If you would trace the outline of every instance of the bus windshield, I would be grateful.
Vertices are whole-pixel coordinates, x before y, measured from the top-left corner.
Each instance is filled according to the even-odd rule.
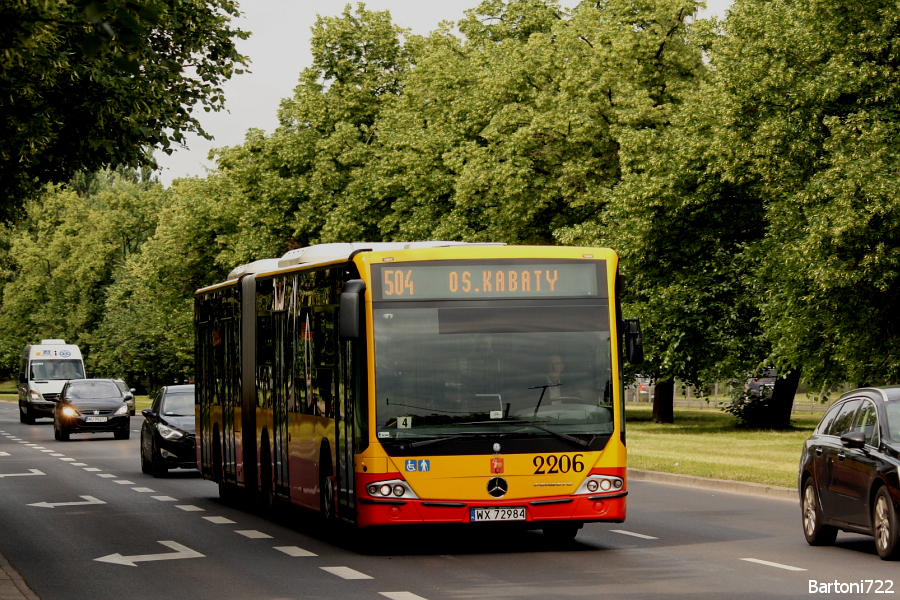
[[[85,378],[82,362],[79,360],[53,359],[55,360],[35,360],[30,363],[31,376],[30,380],[64,380],[81,379]]]
[[[527,301],[441,302],[375,305],[374,314],[377,437],[382,440],[421,442],[431,438],[484,433],[529,436],[562,435],[586,440],[613,432],[612,381],[608,301],[593,299],[589,300],[539,300]]]

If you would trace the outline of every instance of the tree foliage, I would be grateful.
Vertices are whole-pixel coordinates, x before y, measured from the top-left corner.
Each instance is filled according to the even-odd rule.
[[[39,0],[0,0],[0,138],[0,217],[10,215],[28,194],[36,192],[44,182],[67,182],[78,170],[92,172],[104,166],[124,164],[134,167],[153,163],[149,149],[155,147],[171,153],[171,144],[183,142],[185,131],[205,135],[192,109],[219,110],[224,104],[221,85],[247,61],[236,50],[234,41],[247,35],[231,27],[230,21],[239,14],[234,0],[183,1],[179,0],[65,0],[50,2]]]

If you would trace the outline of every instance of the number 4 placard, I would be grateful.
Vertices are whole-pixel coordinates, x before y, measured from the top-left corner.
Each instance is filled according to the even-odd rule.
[[[397,429],[406,429],[411,428],[412,424],[412,416],[402,416],[397,418]]]

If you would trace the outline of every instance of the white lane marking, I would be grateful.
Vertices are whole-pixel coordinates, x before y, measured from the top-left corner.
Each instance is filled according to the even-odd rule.
[[[0,452],[0,456],[10,456],[10,454],[6,452]]]
[[[379,594],[388,598],[391,600],[426,600],[426,599],[410,592],[403,591],[399,592],[379,592]]]
[[[54,457],[62,457],[66,455],[59,453],[54,453],[50,455]]]
[[[612,532],[630,536],[635,537],[642,539],[653,540],[660,539],[657,537],[651,536],[643,534],[623,530],[609,530]]]
[[[230,524],[235,523],[235,521],[219,516],[210,516],[208,517],[201,517],[204,519],[212,523],[217,524]]]
[[[373,579],[371,577],[348,567],[342,566],[337,566],[335,567],[320,567],[321,569],[333,574],[344,579]]]
[[[740,560],[759,564],[787,570],[792,571],[806,571],[806,569],[778,563],[763,560],[752,558],[741,558]]]
[[[98,473],[97,475],[102,478],[114,478],[117,476],[116,475],[105,473]]]
[[[53,503],[47,502],[33,503],[28,505],[31,506],[46,508],[54,508],[60,506],[77,506],[82,505],[105,504],[107,503],[94,497],[85,495],[79,496],[86,501],[63,502]]]
[[[145,487],[133,487],[132,490],[141,493],[155,493],[155,490]]]
[[[269,535],[256,530],[236,530],[236,534],[237,533],[251,539],[258,539],[273,538]]]
[[[72,458],[64,457],[59,459],[62,461],[68,462],[72,462],[76,460],[77,459]]]
[[[286,554],[292,557],[312,557],[319,556],[316,554],[296,546],[281,546],[279,547],[273,547],[273,549],[277,550]]]
[[[159,543],[177,551],[173,553],[167,553],[143,555],[123,556],[117,553],[94,559],[96,561],[104,562],[129,566],[136,566],[137,562],[168,560],[206,557],[204,555],[178,543],[173,541],[159,541]]]
[[[87,463],[77,462],[71,462],[73,463],[69,463],[73,466],[83,467],[87,466]]]
[[[157,500],[166,502],[171,501],[178,501],[174,498],[169,496],[152,496],[152,498]]]
[[[0,474],[0,478],[7,477],[25,476],[42,475],[46,474],[36,469],[29,469],[30,473],[18,473],[4,474]]]
[[[37,444],[29,443],[25,443],[26,446],[31,447],[37,447]]]
[[[102,470],[102,469],[97,468],[93,467],[84,467],[83,471],[84,470],[88,472],[98,472]]]
[[[199,511],[205,511],[205,509],[203,509],[194,505],[176,505],[176,507],[184,511],[190,512]]]
[[[52,453],[56,452],[54,450],[44,449],[45,450],[41,450],[41,452],[46,453]]]
[[[122,485],[134,485],[134,482],[133,482],[129,480],[116,480],[114,483]]]
[[[33,449],[44,450],[45,448],[41,446],[36,445],[32,445]]]

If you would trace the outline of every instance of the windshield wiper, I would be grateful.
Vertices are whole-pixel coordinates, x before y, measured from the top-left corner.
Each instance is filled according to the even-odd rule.
[[[542,389],[542,391],[536,406],[534,410],[533,416],[537,416],[541,403],[546,391],[550,387],[558,387],[562,386],[562,383],[555,384],[550,384],[542,386],[534,386],[527,389]]]
[[[465,432],[456,434],[400,444],[398,446],[399,449],[404,451],[413,448],[420,447],[443,442],[456,441],[473,437],[486,435],[482,433],[472,432]]]
[[[503,420],[495,420],[474,422],[464,423],[464,425],[508,424],[526,425],[546,432],[558,438],[583,447],[588,447],[591,443],[586,441],[564,433],[558,432],[538,424],[541,422],[519,420],[515,419],[505,419]]]

